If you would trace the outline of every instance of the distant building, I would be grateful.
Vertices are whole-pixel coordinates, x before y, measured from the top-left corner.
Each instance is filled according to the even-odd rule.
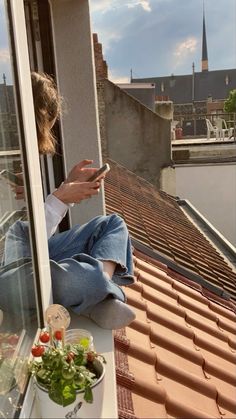
[[[153,111],[155,111],[155,84],[153,83],[142,83],[144,84],[139,83],[135,84],[136,83],[122,83],[116,85],[130,95],[134,97],[147,107]]]
[[[0,123],[2,128],[0,131],[0,150],[6,150],[18,148],[18,142],[17,125],[15,107],[14,100],[13,85],[6,85],[6,78],[4,73],[3,76],[3,82],[0,86]]]
[[[138,78],[132,78],[131,83],[154,83],[155,87],[156,101],[173,101],[174,105],[174,118],[180,120],[183,115],[183,127],[185,135],[194,135],[193,124],[187,122],[185,117],[195,114],[199,115],[196,122],[197,126],[196,133],[201,134],[205,134],[206,128],[204,119],[206,114],[211,114],[216,115],[222,113],[225,99],[228,97],[230,91],[236,88],[236,69],[230,69],[209,71],[208,66],[208,58],[206,32],[205,15],[203,12],[202,58],[201,63],[201,72],[195,72],[195,64],[192,65],[192,74],[184,75],[173,75],[160,77]],[[204,113],[204,118],[199,117]]]

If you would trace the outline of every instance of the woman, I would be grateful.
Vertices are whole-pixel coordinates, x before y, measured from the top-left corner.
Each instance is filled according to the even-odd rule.
[[[87,168],[93,160],[84,160],[73,167],[65,181],[50,195],[45,199],[45,210],[54,303],[58,303],[71,308],[77,313],[87,315],[101,327],[109,329],[121,328],[129,324],[135,317],[134,313],[125,303],[125,295],[119,285],[129,285],[133,283],[133,268],[131,244],[127,228],[123,220],[115,214],[108,216],[100,216],[96,217],[84,225],[77,225],[63,233],[55,234],[58,225],[68,210],[70,204],[78,204],[82,201],[98,194],[101,180],[91,182],[87,180],[96,172],[97,168]],[[60,98],[52,79],[47,74],[32,73],[32,83],[39,154],[53,154],[55,150],[55,142],[51,130],[60,113]],[[17,260],[30,257],[31,253],[30,248],[28,226],[27,222],[17,221],[8,231],[5,243],[5,265]],[[17,199],[24,197],[24,187],[19,186],[15,188]]]

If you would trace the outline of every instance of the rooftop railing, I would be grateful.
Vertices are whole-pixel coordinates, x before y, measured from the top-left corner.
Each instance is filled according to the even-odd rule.
[[[174,115],[176,139],[203,138],[207,138],[207,133],[208,133],[206,120],[208,119],[214,128],[215,127],[224,130],[224,140],[231,139],[236,140],[236,113],[231,114],[223,113],[212,114],[207,114],[191,113],[193,114]],[[214,134],[210,136],[214,139]],[[220,123],[222,125],[220,128]],[[179,127],[181,129],[178,131]]]

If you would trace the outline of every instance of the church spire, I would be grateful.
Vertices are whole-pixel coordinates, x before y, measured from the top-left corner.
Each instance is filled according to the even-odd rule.
[[[205,21],[205,17],[204,2],[203,5],[203,26],[202,43],[202,71],[208,71],[208,58],[207,47],[206,32]]]

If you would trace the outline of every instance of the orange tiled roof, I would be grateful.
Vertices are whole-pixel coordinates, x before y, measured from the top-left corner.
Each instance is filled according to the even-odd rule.
[[[136,281],[134,285],[125,289],[129,304],[136,313],[136,318],[129,327],[114,332],[115,344],[117,386],[119,419],[150,418],[207,418],[236,418],[236,338],[236,306],[233,300],[223,299],[207,289],[198,282],[191,281],[191,275],[187,277],[172,269],[170,261],[174,262],[174,267],[181,266],[203,278],[211,284],[228,291],[235,297],[235,274],[221,255],[191,222],[180,209],[176,200],[169,196],[114,162],[110,161],[112,169],[105,182],[106,205],[108,213],[117,212],[125,219],[132,237],[145,245],[143,253],[135,249],[135,271]],[[161,254],[167,256],[165,264],[157,260]],[[153,258],[148,255],[147,249],[152,249]]]
[[[231,303],[232,310],[226,308],[219,304],[221,299],[215,302],[209,300],[206,296],[202,295],[202,289],[198,284],[192,283],[191,289],[187,278],[187,285],[176,280],[176,274],[165,265],[150,258],[139,252],[135,251],[135,273],[137,280],[133,286],[125,289],[129,304],[136,313],[136,318],[127,329],[121,329],[115,332],[115,351],[117,371],[117,386],[119,418],[189,418],[236,418],[236,342],[235,338],[236,324],[235,304]]]
[[[106,178],[105,187],[105,197],[107,213],[116,212],[124,218],[128,226],[131,236],[139,242],[164,255],[175,262],[176,265],[183,267],[198,275],[209,283],[231,294],[232,298],[236,301],[236,274],[228,264],[223,257],[212,245],[200,231],[187,217],[179,206],[176,199],[166,194],[165,192],[159,191],[154,186],[113,161],[108,160],[112,168]]]

